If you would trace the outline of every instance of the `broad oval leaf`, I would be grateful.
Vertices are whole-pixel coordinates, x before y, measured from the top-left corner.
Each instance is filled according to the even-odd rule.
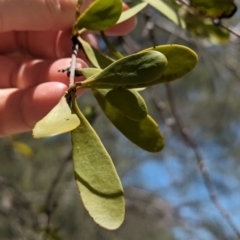
[[[122,12],[122,1],[120,0],[96,0],[90,4],[86,10],[79,16],[75,23],[74,27],[74,31],[75,33],[80,29],[85,28],[91,30],[101,31],[105,30],[109,28],[115,24],[119,18]]]
[[[168,65],[166,71],[157,79],[156,79],[150,83],[152,85],[169,82],[178,79],[182,77],[192,70],[196,65],[198,61],[198,57],[196,53],[194,51],[187,47],[180,45],[175,44],[171,44],[169,45],[161,45],[150,48],[143,50],[144,51],[149,51],[153,50],[158,51],[165,55],[167,59],[168,63]]]
[[[123,88],[116,88],[107,92],[106,96],[106,100],[113,106],[119,110],[122,114],[131,119],[136,121],[140,121],[147,117],[147,108],[146,104],[144,100],[139,93],[135,90],[130,90]]]
[[[123,194],[123,189],[115,168],[109,155],[94,130],[85,118],[78,108],[75,102],[72,108],[81,120],[81,125],[72,131],[73,157],[75,178],[83,203],[93,220],[101,226],[110,230],[116,229],[123,223],[125,211],[125,206]]]
[[[163,74],[167,67],[168,62],[165,56],[161,53],[157,51],[146,51],[139,53],[130,55],[119,60],[111,64],[107,67],[100,73],[93,76],[81,82],[81,87],[96,88],[100,88],[104,89],[109,88],[113,88],[119,86],[123,87],[125,86],[132,85],[137,88],[140,84],[153,81],[154,79],[158,78]]]
[[[162,150],[165,146],[165,142],[163,137],[156,123],[149,115],[141,121],[136,121],[132,120],[124,115],[110,104],[106,99],[106,95],[109,90],[99,89],[93,89],[94,95],[103,111],[109,119],[119,131],[123,133],[127,138],[141,148],[147,151],[152,152],[158,152]]]
[[[146,7],[148,4],[147,2],[143,2],[141,3],[140,3],[122,12],[121,16],[120,17],[117,22],[117,24],[125,21],[129,19],[134,16]]]
[[[66,98],[63,96],[60,100],[58,104],[47,114],[44,118],[37,122],[33,130],[33,137],[36,138],[50,137],[51,136],[63,133],[68,132],[76,128],[80,123],[80,121],[76,114],[72,114],[71,110],[69,106],[66,101]]]

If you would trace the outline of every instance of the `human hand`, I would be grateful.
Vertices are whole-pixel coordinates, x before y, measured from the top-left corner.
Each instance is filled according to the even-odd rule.
[[[23,0],[20,5],[19,0],[0,0],[0,86],[0,137],[31,130],[37,121],[44,117],[57,103],[64,94],[68,87],[69,80],[66,75],[58,72],[59,69],[69,67],[71,59],[67,58],[71,55],[71,28],[74,21],[77,0],[68,0],[70,1],[59,0],[53,1],[49,0],[43,1],[37,0],[27,1]],[[135,17],[115,26],[107,31],[108,34],[117,35],[122,35],[127,33],[133,29],[135,25]],[[86,33],[84,37],[90,44],[97,47],[98,44],[96,39],[92,33]],[[77,60],[77,67],[86,67],[88,64],[81,59],[84,54],[80,53]],[[84,0],[84,8],[92,1],[90,0]]]

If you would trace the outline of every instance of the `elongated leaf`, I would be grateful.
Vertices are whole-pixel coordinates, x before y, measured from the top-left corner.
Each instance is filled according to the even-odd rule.
[[[87,42],[80,37],[77,38],[79,42],[82,46],[85,53],[89,61],[97,68],[103,69],[109,65],[114,62],[114,60],[102,53],[98,50],[93,47]]]
[[[105,228],[112,230],[118,228],[123,222],[125,211],[123,192],[121,183],[111,159],[95,132],[78,108],[76,102],[75,102],[72,108],[81,120],[81,125],[72,132],[73,155],[75,179],[84,205],[87,210],[96,223]]]
[[[179,17],[177,13],[164,2],[161,0],[142,0],[148,3],[153,7],[158,10],[158,11],[164,15],[170,20],[177,25],[182,26],[180,27],[185,28],[185,24],[183,20]]]
[[[106,100],[113,106],[119,110],[122,114],[131,119],[136,121],[140,121],[147,117],[147,108],[146,104],[144,100],[139,93],[135,90],[130,90],[123,88],[117,88],[110,90],[106,95]]]
[[[130,55],[126,57],[119,59],[121,60],[116,61],[103,70],[100,74],[93,75],[93,76],[81,82],[82,87],[97,88],[113,88],[117,86],[125,86],[132,85],[136,87],[140,84],[152,81],[162,75],[166,69],[168,63],[166,57],[158,51],[146,51],[139,53]]]
[[[74,32],[76,32],[80,29],[85,28],[91,30],[95,30],[100,31],[105,30],[109,28],[115,24],[119,18],[122,12],[122,1],[120,0],[95,0],[78,18],[75,23],[74,28]]]
[[[97,68],[84,68],[80,69],[76,69],[75,72],[79,74],[84,76],[86,78],[92,77],[93,75],[98,74],[102,71],[101,69]]]
[[[47,137],[63,133],[68,132],[76,128],[80,123],[80,121],[76,114],[72,114],[71,110],[69,106],[66,101],[65,97],[63,96],[60,100],[58,104],[42,119],[38,122],[36,124],[33,130],[33,137],[36,138],[40,138]]]
[[[134,16],[146,7],[148,4],[147,2],[143,2],[141,3],[140,3],[131,8],[127,9],[128,10],[123,11],[120,17],[117,22],[118,23],[120,23],[126,21],[128,19],[129,19]]]
[[[111,122],[115,125],[116,128],[120,131],[131,141],[143,149],[150,152],[158,152],[162,150],[165,144],[164,139],[161,133],[158,128],[158,126],[154,120],[148,115],[147,117],[140,121],[135,121],[130,119],[124,115],[111,105],[106,99],[106,95],[109,90],[99,89],[93,89],[93,93],[102,109]]]
[[[189,72],[196,66],[198,59],[197,55],[194,51],[187,47],[180,45],[173,44],[169,45],[161,45],[143,50],[144,51],[149,51],[153,50],[158,51],[164,54],[166,57],[168,61],[168,65],[166,70],[159,78],[155,80],[150,83],[151,85],[168,82],[178,79],[185,75]]]
[[[190,0],[190,5],[195,8],[198,12],[208,17],[215,18],[229,18],[233,16],[237,9],[237,6],[235,5],[233,0]]]

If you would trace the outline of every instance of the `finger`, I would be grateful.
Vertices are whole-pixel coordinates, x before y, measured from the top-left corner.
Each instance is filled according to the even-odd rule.
[[[18,0],[10,0],[6,1],[0,0],[0,14],[1,18],[0,25],[0,32],[17,31],[52,31],[62,29],[70,29],[75,21],[75,15],[77,0],[54,0],[56,1],[48,0],[43,1],[41,0],[32,0],[31,3],[27,0],[23,0],[20,5]],[[111,34],[123,35],[129,32],[134,28],[136,19],[134,17],[121,24],[117,27],[108,31],[110,35]],[[82,5],[81,10],[82,12],[93,0],[85,0]],[[123,10],[125,10],[129,7],[123,3]]]
[[[0,37],[1,41],[0,46],[0,54],[7,54],[16,52],[21,51],[21,53],[30,55],[34,57],[46,59],[54,59],[70,57],[72,52],[71,29],[63,31],[51,31],[43,32],[39,31],[25,32],[12,32],[0,33]],[[94,34],[89,32],[85,32],[82,37],[93,46],[98,49],[98,42]],[[78,58],[86,58],[82,51],[79,51]]]
[[[121,23],[116,25],[105,31],[105,32],[107,35],[116,36],[125,35],[132,31],[135,27],[137,23],[137,20],[135,16]],[[122,10],[124,11],[128,9],[129,9],[128,5],[123,2],[123,6]]]
[[[0,81],[0,88],[14,88],[23,89],[32,87],[45,82],[61,82],[68,86],[69,79],[65,73],[59,72],[59,70],[68,68],[72,60],[68,58],[54,61],[52,60],[32,60],[31,58],[21,57],[10,57],[2,56],[0,59],[0,74],[1,72]],[[82,59],[77,59],[77,66],[75,67],[82,68],[87,67],[87,65]],[[76,78],[76,82],[82,79],[80,78]]]
[[[41,119],[56,105],[67,89],[67,87],[65,84],[56,82],[52,82],[48,83],[44,83],[35,87],[28,89],[21,90],[15,89],[8,89],[0,90],[0,95],[1,99],[0,106],[0,137],[2,137],[17,133],[28,131],[32,129],[38,120],[39,121]]]
[[[36,30],[41,31],[54,30],[65,29],[71,27],[75,19],[75,9],[77,4],[77,0],[54,0],[56,1],[48,0],[43,1],[41,0],[22,0],[20,5],[18,0],[12,0],[4,1],[0,0],[0,15],[1,17],[0,32],[13,31],[26,31],[24,30],[32,31]]]

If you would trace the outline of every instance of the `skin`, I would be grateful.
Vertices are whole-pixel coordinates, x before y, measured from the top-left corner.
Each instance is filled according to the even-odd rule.
[[[70,40],[71,34],[71,28],[75,19],[75,8],[78,0],[22,0],[20,5],[18,0],[0,0],[0,87],[0,137],[6,136],[31,130],[37,122],[47,114],[57,103],[68,88],[68,84],[69,80],[66,74],[59,73],[58,70],[66,68],[70,66],[71,47],[72,45]],[[126,34],[134,28],[136,19],[132,18],[106,31],[110,35],[121,35]],[[98,43],[93,33],[87,32],[83,37],[93,46],[97,47]],[[77,67],[88,67],[83,54],[80,51],[77,61]],[[84,7],[87,7],[91,0],[84,0]],[[123,10],[127,9],[127,5],[123,4]]]

